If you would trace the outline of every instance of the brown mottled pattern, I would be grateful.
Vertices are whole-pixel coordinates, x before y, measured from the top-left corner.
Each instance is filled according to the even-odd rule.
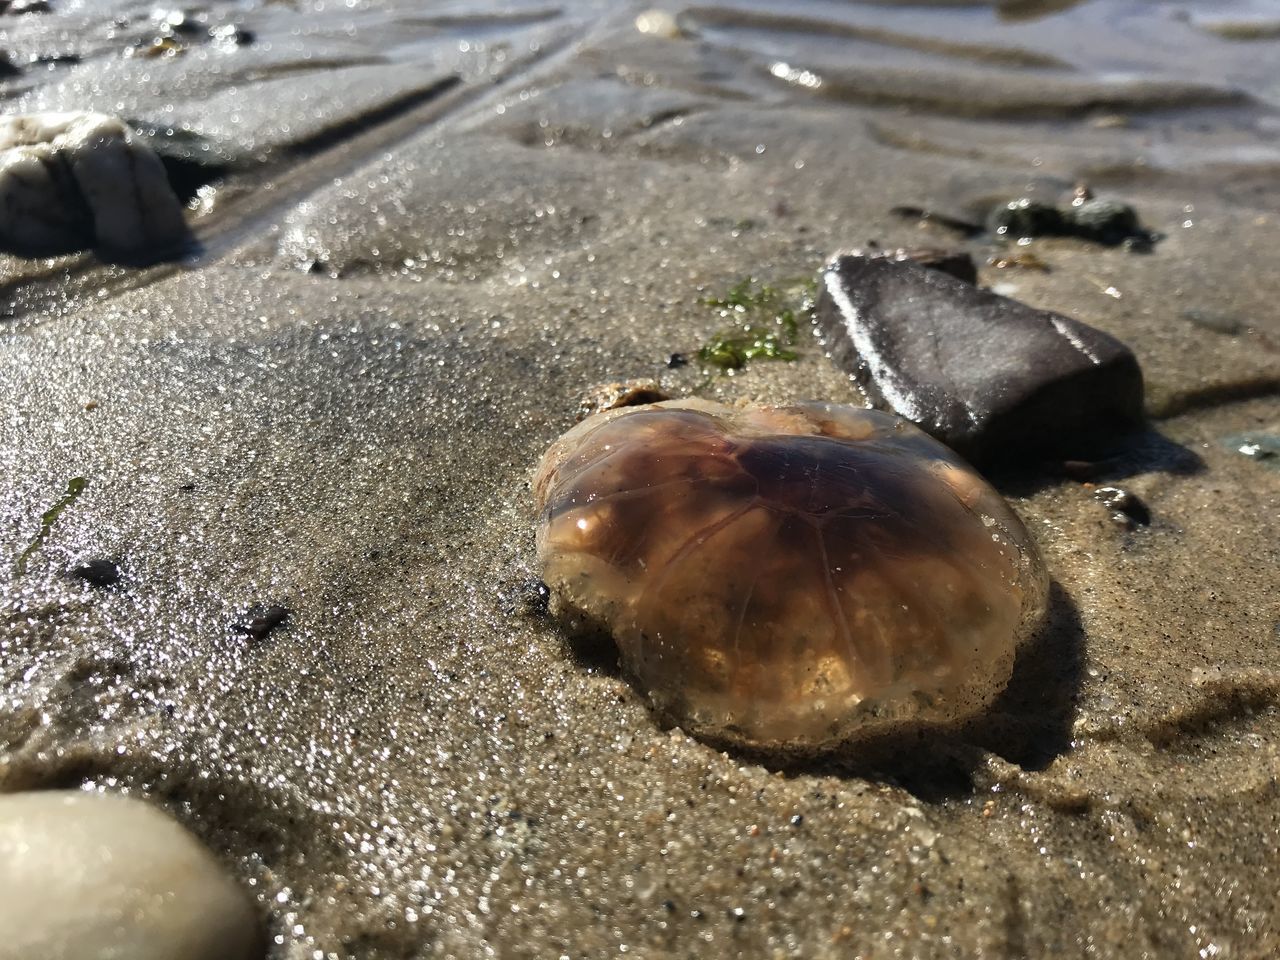
[[[759,748],[815,749],[889,729],[903,721],[948,722],[968,718],[989,703],[1007,683],[1018,644],[1040,620],[1047,586],[1044,571],[1026,531],[997,494],[957,456],[902,420],[869,410],[815,403],[783,408],[731,408],[696,400],[635,407],[589,419],[550,449],[534,486],[542,513],[538,542],[544,573],[564,608],[606,625],[618,641],[624,664],[661,712],[705,738]]]

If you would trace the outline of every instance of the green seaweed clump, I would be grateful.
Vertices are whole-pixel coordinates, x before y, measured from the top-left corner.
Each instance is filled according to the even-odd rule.
[[[813,283],[801,287],[802,296],[798,300],[792,293],[767,284],[758,284],[749,276],[735,285],[722,297],[708,297],[703,303],[738,322],[717,332],[698,350],[700,361],[725,371],[739,370],[752,360],[763,359],[793,361],[799,356],[794,350],[799,330],[797,315],[807,310]]]

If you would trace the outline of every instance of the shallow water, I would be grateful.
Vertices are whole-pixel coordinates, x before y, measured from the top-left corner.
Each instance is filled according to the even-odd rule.
[[[173,58],[123,57],[122,50],[154,34],[147,3],[84,1],[41,17],[3,18],[2,40],[24,72],[2,83],[7,109],[104,108],[141,124],[205,200],[193,217],[204,251],[182,267],[106,268],[87,256],[35,262],[0,257],[7,310],[0,337],[0,556],[8,558],[0,624],[0,789],[72,786],[142,793],[174,811],[251,887],[281,958],[421,956],[872,956],[1272,957],[1280,951],[1278,594],[1280,474],[1260,455],[1280,432],[1280,329],[1275,274],[1280,39],[1229,40],[1279,16],[1270,3],[786,3],[675,7],[683,37],[642,36],[632,25],[645,4],[241,3],[208,8],[256,32],[255,43],[228,51],[194,43]],[[982,266],[981,282],[1096,325],[1130,343],[1144,365],[1153,432],[1091,478],[1123,485],[1151,508],[1151,526],[1126,530],[1082,482],[1053,473],[1000,481],[1044,553],[1054,581],[1052,626],[986,723],[881,756],[840,755],[802,769],[778,769],[659,728],[607,656],[585,662],[526,598],[534,561],[530,471],[595,383],[638,377],[719,400],[862,400],[806,331],[792,361],[754,361],[732,376],[667,359],[696,352],[727,320],[704,303],[751,275],[774,283],[811,275],[833,250],[867,243],[963,245],[984,264],[996,245],[891,214],[903,204],[970,218],[1024,191],[1054,199],[1080,179],[1131,202],[1163,239],[1148,256],[1058,238],[1029,245],[1050,271]],[[96,592],[63,574],[96,557],[119,562],[122,585]],[[288,622],[260,637],[242,625],[271,604],[289,608]],[[14,571],[75,476],[87,483]]]

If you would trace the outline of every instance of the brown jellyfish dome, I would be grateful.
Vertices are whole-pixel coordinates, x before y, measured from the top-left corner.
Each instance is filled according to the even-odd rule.
[[[711,741],[772,750],[816,750],[917,722],[946,724],[969,718],[990,704],[1008,682],[1017,648],[1043,618],[1048,580],[1029,534],[997,492],[951,451],[899,417],[834,404],[734,408],[692,399],[625,408],[594,416],[569,431],[545,454],[536,479],[539,560],[560,609],[605,626],[616,639],[624,666],[664,716]]]

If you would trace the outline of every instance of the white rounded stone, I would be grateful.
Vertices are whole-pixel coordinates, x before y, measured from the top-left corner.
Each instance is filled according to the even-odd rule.
[[[129,255],[173,252],[190,238],[182,210],[160,159],[119,118],[93,113],[43,113],[0,117],[0,247],[19,254],[34,255],[70,250],[89,243],[111,254]]]
[[[164,812],[140,800],[77,791],[40,791],[0,796],[0,960],[249,960],[264,955],[258,920],[249,900],[202,844]]]

